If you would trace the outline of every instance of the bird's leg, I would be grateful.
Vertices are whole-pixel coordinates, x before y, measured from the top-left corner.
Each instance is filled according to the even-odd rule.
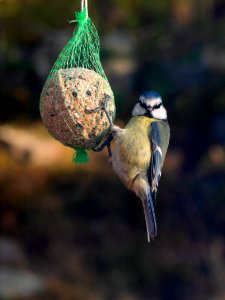
[[[110,126],[111,129],[112,127],[113,129],[114,125],[112,121],[108,111],[107,112],[107,108],[108,102],[112,100],[111,97],[105,94],[105,96],[103,100],[103,105],[100,106],[94,109],[90,110],[86,109],[85,112],[90,114],[93,113],[100,112],[98,111],[103,110],[105,113],[109,122]]]
[[[113,123],[107,110],[107,108],[108,102],[112,100],[109,96],[105,94],[105,98],[102,100],[104,101],[103,105],[100,106],[93,109],[86,109],[85,112],[89,114],[91,114],[99,111],[102,110],[104,111],[108,120],[110,125],[110,129],[112,133],[113,136],[115,136],[122,132],[124,130],[119,127],[113,124]],[[110,149],[109,153],[111,151]]]
[[[107,117],[110,124],[110,129],[115,125],[113,124],[109,114],[107,110],[107,105],[110,100],[111,102],[111,98],[107,95],[105,95],[104,101],[103,105],[91,110],[87,110],[86,108],[86,113],[95,113],[101,111],[99,110],[103,110],[106,114]],[[107,139],[100,147],[96,148],[92,148],[93,151],[98,152],[102,151],[105,147],[106,146],[108,150],[109,157],[112,157],[111,145],[110,144],[113,138],[113,136],[111,133],[110,135]]]
[[[114,125],[107,110],[107,106],[109,101],[111,101],[111,98],[107,95],[106,94],[104,101],[103,108],[102,108],[104,111],[107,117],[110,124],[110,128],[114,126]]]
[[[107,147],[109,157],[111,158],[112,157],[111,144],[112,139],[113,141],[113,137],[110,133],[110,135],[105,143]]]
[[[107,107],[108,103],[111,99],[110,97],[106,95],[105,99],[104,100],[103,109],[106,114],[107,117],[110,124],[110,127],[113,138],[114,137],[120,133],[121,133],[123,129],[122,129],[119,127],[113,124],[113,123],[107,110]]]
[[[103,102],[104,100],[103,105],[100,106],[95,108],[96,109],[90,109],[92,110],[85,109],[85,112],[89,114],[95,113],[101,111],[99,110],[103,110],[105,112],[110,124],[110,128],[113,124],[109,114],[107,110],[107,105],[110,100],[111,102],[111,98],[107,95],[105,93],[105,99],[104,97]]]
[[[109,157],[112,157],[111,147],[110,144],[113,138],[112,134],[111,136],[110,134],[109,137],[107,139],[100,147],[96,148],[92,148],[93,151],[98,152],[102,151],[105,147],[106,146],[108,150]]]

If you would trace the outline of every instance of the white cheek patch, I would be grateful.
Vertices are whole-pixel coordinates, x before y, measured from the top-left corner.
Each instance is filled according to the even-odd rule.
[[[167,114],[166,110],[162,105],[161,107],[152,111],[152,116],[157,119],[163,119],[161,120],[167,119]]]

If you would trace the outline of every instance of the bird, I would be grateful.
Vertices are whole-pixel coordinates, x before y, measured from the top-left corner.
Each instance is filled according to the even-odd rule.
[[[167,118],[167,112],[162,102],[162,97],[158,92],[150,90],[142,93],[137,102],[133,108],[131,118],[123,129],[113,124],[108,113],[107,115],[109,119],[111,132],[114,142],[113,152],[111,154],[111,163],[114,171],[126,187],[137,195],[142,201],[147,231],[147,238],[148,242],[154,240],[157,235],[157,227],[155,211],[155,207],[156,195],[163,165],[169,143],[170,135],[170,129]]]

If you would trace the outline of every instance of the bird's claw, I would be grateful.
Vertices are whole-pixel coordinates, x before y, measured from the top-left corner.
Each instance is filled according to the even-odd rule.
[[[96,108],[91,110],[85,109],[85,112],[90,114],[98,112],[102,110],[104,111],[107,117],[110,124],[110,127],[114,126],[113,125],[112,121],[109,114],[107,110],[107,106],[109,102],[110,101],[112,100],[110,96],[106,94],[105,95],[105,96],[103,100],[103,104],[100,106]]]
[[[103,104],[101,106],[94,108],[96,109],[92,109],[88,110],[90,109],[85,109],[85,112],[90,114],[95,113],[101,110],[102,110],[106,111],[107,109],[108,102],[112,100],[111,99],[108,95],[105,94],[105,98],[101,101],[103,101]]]
[[[104,101],[103,106],[106,111],[108,103],[109,102],[112,100],[110,96],[105,94],[105,98],[102,100]]]
[[[103,102],[101,106],[97,107],[94,109],[88,110],[90,109],[85,109],[85,112],[89,114],[95,113],[101,111],[102,109],[105,113],[107,117],[110,124],[110,128],[112,128],[113,124],[108,111],[107,110],[108,103],[112,100],[111,97],[106,94],[104,96]],[[110,144],[113,138],[113,137],[111,134],[108,138],[100,147],[96,148],[92,148],[93,151],[98,152],[102,151],[105,147],[106,146],[108,150],[109,157],[113,156],[112,155]]]
[[[100,147],[96,148],[92,148],[93,151],[98,152],[102,151],[106,146],[108,150],[109,157],[112,157],[111,144],[111,140],[112,142],[113,137],[114,136],[110,135],[109,136],[107,139]]]
[[[85,112],[89,114],[95,113],[103,109],[102,105],[101,107],[98,107],[94,109],[88,110],[90,109],[85,109]]]

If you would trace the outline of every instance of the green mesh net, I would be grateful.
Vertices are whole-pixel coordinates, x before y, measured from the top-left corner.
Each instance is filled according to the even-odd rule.
[[[42,119],[50,134],[65,145],[74,148],[76,152],[75,162],[88,162],[88,157],[84,150],[96,148],[106,140],[109,134],[109,122],[104,112],[100,110],[92,113],[88,113],[97,107],[101,107],[105,98],[108,97],[112,100],[108,102],[107,110],[113,121],[115,117],[115,109],[114,96],[100,61],[100,45],[97,31],[91,20],[88,16],[86,7],[80,12],[76,13],[77,28],[75,30],[72,37],[65,46],[52,68],[41,93],[40,108]]]
[[[107,78],[101,64],[100,59],[100,46],[98,34],[96,29],[90,18],[88,16],[86,7],[80,12],[76,12],[75,14],[78,24],[77,28],[74,32],[72,37],[66,45],[59,56],[52,69],[49,75],[50,79],[58,70],[62,69],[75,68],[79,67],[89,69],[94,71],[99,74],[105,79],[107,80]]]

